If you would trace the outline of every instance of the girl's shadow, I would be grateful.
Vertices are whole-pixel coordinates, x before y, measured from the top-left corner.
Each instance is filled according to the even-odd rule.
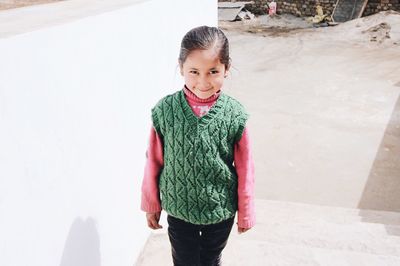
[[[71,227],[66,241],[63,253],[61,260],[60,266],[101,266],[100,257],[100,245],[99,236],[94,219],[89,217],[84,221],[81,217],[76,218]]]

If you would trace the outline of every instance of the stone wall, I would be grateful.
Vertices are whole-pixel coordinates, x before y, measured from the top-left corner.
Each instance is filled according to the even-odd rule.
[[[364,11],[363,16],[365,16],[373,14],[381,11],[390,10],[400,11],[400,0],[369,0],[365,10]]]
[[[316,13],[316,7],[318,4],[322,6],[324,13],[331,14],[333,11],[336,4],[337,0],[275,0],[277,3],[277,13],[289,13],[298,16],[314,16]],[[369,0],[365,10],[364,11],[363,16],[370,15],[381,11],[388,10],[393,10],[400,11],[400,0]],[[253,4],[247,5],[246,6],[247,9],[257,15],[265,14],[267,9],[266,7],[266,3],[270,3],[272,1],[262,0],[252,0]],[[221,2],[230,0],[218,0]]]
[[[277,3],[278,9],[280,13],[289,13],[298,16],[314,16],[316,13],[316,7],[319,3],[323,9],[324,13],[332,13],[337,0],[288,0],[284,1],[282,0],[278,0]]]

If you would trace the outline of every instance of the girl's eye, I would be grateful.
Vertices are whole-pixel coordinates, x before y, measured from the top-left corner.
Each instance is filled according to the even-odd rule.
[[[198,74],[198,72],[193,70],[191,71],[189,71],[189,73],[194,74]]]
[[[216,70],[214,70],[210,71],[211,74],[215,74],[220,73]]]

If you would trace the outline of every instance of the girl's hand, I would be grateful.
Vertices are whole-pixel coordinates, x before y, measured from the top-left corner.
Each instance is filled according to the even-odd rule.
[[[246,228],[240,227],[238,225],[238,233],[240,234],[245,232],[249,230],[250,230],[250,228]]]
[[[146,217],[148,226],[149,228],[154,229],[154,230],[163,228],[159,223],[160,218],[161,214],[161,212],[158,212],[154,213],[146,213]]]

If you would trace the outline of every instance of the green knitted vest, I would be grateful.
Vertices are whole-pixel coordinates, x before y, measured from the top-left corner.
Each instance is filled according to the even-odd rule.
[[[183,91],[179,91],[160,100],[152,110],[152,117],[154,128],[163,140],[164,156],[164,165],[159,178],[159,184],[162,208],[169,214],[175,217],[194,224],[214,224],[234,216],[237,209],[237,175],[233,164],[234,144],[241,138],[247,118],[247,114],[241,104],[232,98],[222,93],[214,105],[204,117],[196,117],[187,102]]]

